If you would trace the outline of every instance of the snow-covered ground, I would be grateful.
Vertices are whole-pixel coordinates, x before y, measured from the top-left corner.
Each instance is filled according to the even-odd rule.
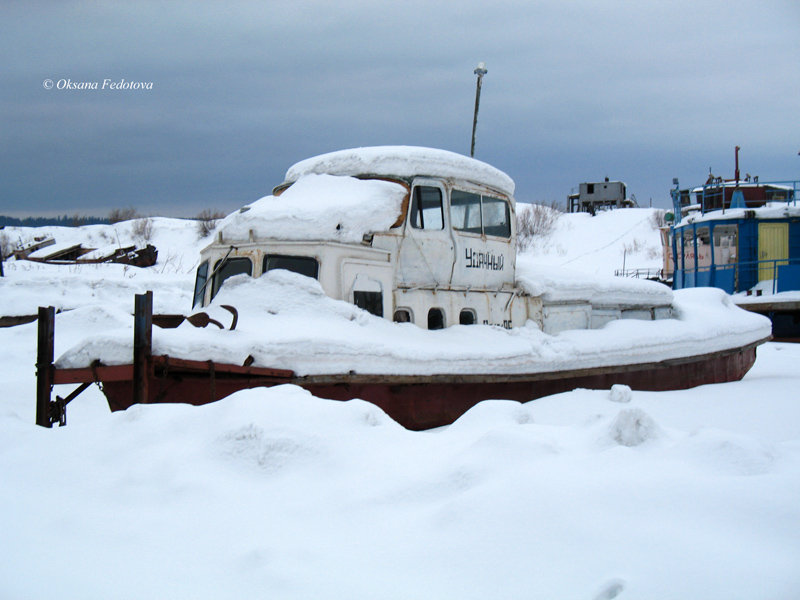
[[[525,404],[500,400],[481,403],[450,427],[424,432],[407,432],[369,403],[323,401],[294,386],[248,390],[203,408],[184,405],[140,406],[112,415],[94,385],[69,406],[69,426],[47,430],[34,426],[36,324],[0,329],[0,482],[0,598],[569,598],[604,599],[701,598],[794,599],[800,594],[800,377],[800,346],[772,343],[759,347],[757,363],[743,381],[678,392],[644,393],[620,387],[603,391],[579,390]],[[204,244],[191,221],[153,219],[151,241],[159,250],[159,264],[146,271],[118,265],[61,267],[9,261],[0,284],[0,316],[33,314],[40,305],[57,306],[56,354],[130,319],[134,294],[153,288],[157,313],[186,312],[190,309],[194,267]],[[660,244],[647,209],[632,210],[561,217],[554,233],[519,258],[523,270],[570,268],[596,277],[620,268],[660,266],[648,248]],[[49,232],[61,243],[138,243],[133,223],[75,229],[4,230],[7,240]]]

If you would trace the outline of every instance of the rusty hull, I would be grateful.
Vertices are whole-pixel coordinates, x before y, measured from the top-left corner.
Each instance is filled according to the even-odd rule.
[[[507,399],[523,402],[579,388],[608,390],[613,384],[625,384],[635,390],[658,391],[686,389],[702,385],[740,380],[752,366],[756,357],[756,348],[763,340],[742,348],[661,362],[521,375],[450,375],[416,376],[346,375],[297,377],[291,371],[183,360],[162,356],[152,356],[147,385],[147,403],[184,403],[202,405],[221,399],[239,390],[289,383],[299,385],[319,397],[335,400],[363,399],[375,404],[401,425],[412,430],[424,430],[450,424],[479,402],[490,399]],[[86,369],[57,369],[54,375],[54,384],[99,381],[112,411],[128,409],[134,402],[133,365],[110,367],[100,365]]]

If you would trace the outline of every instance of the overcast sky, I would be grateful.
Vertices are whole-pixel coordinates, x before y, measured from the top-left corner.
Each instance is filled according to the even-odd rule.
[[[711,167],[715,175],[734,176],[734,146],[740,145],[741,170],[766,180],[800,178],[800,4],[797,0],[553,1],[479,2],[471,0],[379,3],[363,1],[171,2],[4,1],[0,10],[0,215],[78,214],[106,216],[111,209],[135,206],[143,214],[192,217],[205,208],[228,212],[269,193],[292,164],[310,156],[344,148],[389,144],[433,146],[469,155],[478,61],[485,61],[488,72],[483,81],[475,156],[507,172],[516,182],[518,202],[561,202],[581,182],[622,179],[641,205],[667,206],[674,176],[685,186],[703,183]],[[151,83],[152,90],[58,90],[61,81],[97,83],[100,89],[104,80]]]

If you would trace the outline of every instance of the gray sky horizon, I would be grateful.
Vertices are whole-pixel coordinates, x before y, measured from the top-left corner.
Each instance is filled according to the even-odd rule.
[[[229,212],[270,193],[292,164],[312,156],[345,148],[380,145],[430,146],[469,155],[478,61],[486,62],[474,157],[505,171],[515,180],[517,202],[561,202],[581,182],[622,179],[641,206],[667,207],[674,176],[686,187],[702,184],[709,173],[732,178],[735,146],[740,146],[740,170],[767,180],[800,179],[800,4],[796,0],[647,2],[583,0],[483,3],[471,1],[377,3],[343,0],[334,5],[303,0],[255,2],[11,2],[0,5],[0,108],[0,214],[12,216],[81,215],[104,216],[112,209],[133,206],[142,214],[193,217],[206,208]],[[104,80],[151,83],[150,89],[102,89]],[[65,81],[97,83],[99,89],[57,89]]]

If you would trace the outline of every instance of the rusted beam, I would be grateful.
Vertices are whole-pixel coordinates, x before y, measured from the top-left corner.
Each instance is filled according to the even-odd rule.
[[[102,366],[79,368],[62,369],[60,368],[55,370],[53,383],[57,385],[62,384],[83,383],[87,382],[126,381],[133,381],[133,364],[123,365]]]
[[[133,372],[133,403],[144,404],[148,402],[148,386],[151,368],[152,334],[152,319],[153,297],[152,291],[148,291],[144,294],[136,294],[135,299],[134,325]]]
[[[51,417],[50,408],[54,374],[54,338],[55,308],[51,307],[38,307],[38,344],[36,368],[37,377],[36,424],[48,428],[52,427],[53,422]]]

